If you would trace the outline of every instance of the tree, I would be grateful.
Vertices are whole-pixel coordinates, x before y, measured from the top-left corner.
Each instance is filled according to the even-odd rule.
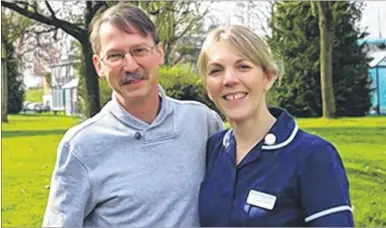
[[[67,40],[64,32],[55,28],[53,28],[45,24],[39,23],[35,23],[34,25],[29,27],[17,40],[15,45],[17,54],[21,57],[21,70],[25,72],[33,73],[34,75],[42,77],[50,72],[50,68],[49,65],[58,63],[63,54],[68,54],[72,52],[66,53],[62,53],[62,50],[70,50],[62,46],[64,46]]]
[[[18,1],[2,1],[2,5],[27,17],[56,28],[60,28],[80,42],[82,47],[82,54],[86,71],[85,79],[87,100],[89,116],[93,116],[99,111],[100,107],[98,77],[92,63],[92,52],[91,45],[88,38],[88,27],[93,17],[99,12],[111,5],[115,4],[118,2],[96,1],[90,1],[73,3],[78,9],[82,9],[81,15],[69,16],[61,11],[59,7],[48,1],[41,2],[35,1],[28,2]],[[181,37],[185,36],[194,32],[199,32],[196,29],[200,19],[195,12],[198,12],[199,2],[168,2],[151,1],[147,2],[139,1],[130,2],[144,9],[154,18],[162,39],[165,42],[166,60],[168,64],[170,61],[170,57],[175,50],[173,48]],[[61,3],[66,5],[66,2]]]
[[[276,0],[268,0],[264,1],[248,1],[248,8],[252,8],[254,10],[253,11],[249,13],[248,17],[251,25],[251,22],[267,37],[271,37],[274,32],[273,21],[270,20],[274,18],[275,17],[273,17],[275,9]],[[255,20],[251,21],[251,17],[254,17],[258,20]]]
[[[61,12],[60,9],[54,9],[53,5],[48,1],[44,1],[44,8],[42,3],[40,4],[36,1],[29,2],[15,1],[2,1],[2,5],[27,17],[42,23],[61,29],[79,41],[82,45],[82,50],[84,58],[84,62],[87,74],[85,76],[87,94],[89,109],[89,116],[93,116],[100,110],[100,106],[98,84],[98,76],[94,68],[92,61],[92,52],[91,45],[88,38],[88,26],[94,16],[101,7],[107,6],[106,2],[86,1],[84,9],[82,13],[83,18],[68,18],[68,20],[59,17]]]
[[[322,103],[320,70],[320,38],[318,17],[312,11],[310,2],[278,2],[275,10],[274,19],[275,33],[269,41],[271,48],[284,61],[285,75],[281,81],[281,85],[274,88],[276,100],[279,106],[285,108],[294,115],[301,117],[317,117],[322,116]],[[332,9],[333,40],[332,53],[333,57],[332,62],[332,81],[336,105],[336,116],[362,116],[367,114],[370,107],[370,80],[368,76],[368,60],[362,47],[356,44],[357,40],[365,37],[366,33],[358,29],[357,23],[361,16],[362,2],[333,2]]]
[[[1,74],[2,79],[1,83],[2,87],[2,92],[1,97],[2,95],[1,106],[1,122],[8,122],[8,111],[7,106],[8,100],[7,77],[8,76],[7,71],[7,63],[6,59],[7,55],[5,47],[5,43],[3,39],[2,40],[1,45],[2,53],[1,57],[2,69],[2,76]]]
[[[202,19],[209,11],[211,3],[203,6],[204,2],[196,1],[189,2],[183,1],[139,1],[138,6],[150,14],[159,32],[160,38],[164,45],[165,53],[165,65],[169,65],[171,66],[181,62],[185,56],[190,55],[197,56],[199,52],[199,48],[197,48],[194,37],[198,37],[203,31],[203,26]]]
[[[334,3],[327,1],[315,1],[310,3],[317,9],[317,13],[319,22],[320,44],[320,61],[321,83],[322,105],[322,109],[323,117],[328,118],[332,118],[336,117],[336,113],[335,100],[333,88],[332,77],[332,49],[333,37],[332,14],[332,10],[331,5]]]
[[[25,18],[19,16],[12,12],[8,11],[2,7],[1,21],[2,29],[1,35],[2,41],[2,62],[3,66],[2,71],[2,109],[1,118],[2,122],[8,122],[8,113],[18,112],[21,108],[20,107],[23,100],[23,96],[24,92],[20,81],[19,72],[20,66],[18,62],[19,56],[16,55],[13,45],[16,40],[24,33],[27,28],[33,25],[32,21]]]

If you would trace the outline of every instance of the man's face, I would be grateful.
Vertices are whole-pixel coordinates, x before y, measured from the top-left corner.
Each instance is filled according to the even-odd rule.
[[[158,82],[157,76],[159,67],[164,63],[164,53],[162,44],[155,45],[153,39],[149,34],[145,37],[132,28],[133,33],[128,33],[119,29],[107,21],[101,25],[99,33],[100,35],[100,52],[94,54],[93,59],[94,65],[100,77],[105,77],[110,86],[124,102],[133,103],[141,102],[150,97],[159,97],[155,96],[148,96],[151,94],[158,94],[157,86]]]

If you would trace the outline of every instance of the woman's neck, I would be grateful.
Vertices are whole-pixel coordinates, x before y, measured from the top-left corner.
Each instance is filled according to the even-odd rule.
[[[236,156],[237,165],[255,145],[262,140],[269,131],[273,125],[276,121],[276,118],[272,116],[268,109],[264,108],[253,116],[244,120],[240,121],[230,121],[231,126],[232,126],[236,141],[237,146],[236,151]]]

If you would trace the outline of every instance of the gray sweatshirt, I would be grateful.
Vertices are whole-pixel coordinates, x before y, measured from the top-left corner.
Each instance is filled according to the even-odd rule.
[[[204,175],[206,143],[209,136],[223,128],[223,123],[217,114],[201,103],[190,101],[178,101],[166,96],[161,89],[160,95],[162,99],[160,112],[152,124],[148,124],[127,113],[114,98],[95,116],[74,127],[67,132],[60,143],[57,153],[57,158],[51,181],[51,187],[47,206],[42,226],[65,227],[113,227],[122,226],[146,227],[199,226],[198,215],[198,199],[199,187]]]

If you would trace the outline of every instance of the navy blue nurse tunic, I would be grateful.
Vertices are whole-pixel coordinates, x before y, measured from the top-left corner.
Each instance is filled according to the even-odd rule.
[[[207,149],[207,170],[200,189],[199,208],[201,227],[214,226],[218,227],[233,226],[272,226],[276,227],[287,226],[297,227],[302,226],[319,226],[350,227],[354,226],[352,211],[349,195],[349,185],[342,161],[338,153],[332,144],[317,136],[308,133],[298,128],[294,119],[284,110],[271,107],[270,111],[277,120],[264,139],[256,144],[240,163],[236,166],[236,143],[232,130],[227,130],[217,133],[209,139]]]

